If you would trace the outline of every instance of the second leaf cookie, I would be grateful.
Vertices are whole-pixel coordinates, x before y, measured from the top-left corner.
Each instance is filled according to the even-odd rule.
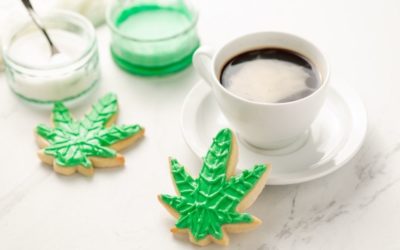
[[[63,103],[59,102],[55,103],[52,114],[52,127],[41,124],[36,127],[37,140],[41,149],[38,154],[40,159],[44,162],[53,166],[55,172],[62,174],[69,175],[78,172],[87,176],[93,175],[93,167],[111,167],[122,166],[124,163],[124,157],[117,152],[127,147],[144,135],[144,129],[139,125],[114,125],[118,111],[117,97],[111,93],[101,98],[97,103],[93,105],[92,110],[88,113],[79,121],[75,120]]]
[[[261,222],[257,217],[244,212],[256,199],[264,187],[271,167],[266,164],[259,164],[249,170],[245,170],[239,174],[235,175],[238,153],[235,136],[230,129],[223,129],[217,134],[212,143],[209,150],[203,160],[203,165],[198,178],[193,178],[177,160],[170,158],[170,170],[177,195],[158,195],[159,200],[169,213],[177,219],[175,226],[171,231],[178,234],[188,234],[191,242],[197,245],[204,246],[212,242],[222,245],[228,245],[229,241],[228,233],[240,233],[257,227]]]

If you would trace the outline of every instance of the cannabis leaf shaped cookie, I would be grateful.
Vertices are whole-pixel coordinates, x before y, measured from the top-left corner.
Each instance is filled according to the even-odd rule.
[[[209,244],[211,241],[223,245],[227,245],[229,241],[227,233],[231,232],[235,233],[245,231],[253,228],[262,222],[259,219],[243,211],[253,203],[264,187],[270,167],[266,165],[256,165],[253,169],[244,171],[240,174],[235,176],[235,170],[237,159],[236,139],[230,129],[223,129],[216,136],[207,154],[204,158],[202,168],[198,178],[194,178],[186,172],[185,168],[174,159],[170,159],[170,166],[172,178],[175,185],[177,196],[164,195],[159,195],[159,200],[177,220],[176,227],[170,230],[174,233],[188,233],[191,241],[196,244],[203,246]]]
[[[42,148],[39,152],[39,158],[44,162],[53,166],[54,170],[60,174],[69,175],[77,171],[82,174],[89,176],[93,174],[93,167],[109,167],[120,166],[124,164],[124,157],[116,152],[130,145],[144,134],[144,129],[138,125],[113,125],[116,119],[118,108],[117,99],[115,95],[110,93],[101,98],[97,103],[93,105],[92,110],[88,113],[79,122],[73,119],[68,109],[60,102],[55,103],[52,115],[52,128],[42,124],[37,126],[36,131],[38,144]]]

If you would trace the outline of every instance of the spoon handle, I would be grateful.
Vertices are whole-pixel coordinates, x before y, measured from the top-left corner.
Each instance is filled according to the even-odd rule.
[[[31,4],[30,0],[21,0],[28,12],[36,26],[39,28],[46,38],[50,46],[52,55],[59,53],[59,51],[53,43],[43,25],[33,8],[32,4]]]

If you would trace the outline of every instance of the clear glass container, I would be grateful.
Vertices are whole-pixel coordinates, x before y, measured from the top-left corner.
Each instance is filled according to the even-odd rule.
[[[106,19],[112,33],[111,50],[112,56],[117,65],[131,73],[146,76],[158,76],[173,73],[182,70],[191,64],[194,51],[199,47],[199,41],[196,28],[198,17],[197,12],[189,0],[115,0],[107,9]]]
[[[10,26],[8,31],[3,39],[3,44],[2,48],[4,57],[6,78],[12,91],[22,99],[35,104],[50,104],[56,101],[68,101],[80,99],[92,90],[98,81],[100,75],[97,45],[95,30],[92,24],[81,15],[66,11],[53,11],[47,14],[40,14],[42,21],[55,45],[61,53],[51,57],[50,48],[42,33],[34,25],[31,20],[26,18]]]

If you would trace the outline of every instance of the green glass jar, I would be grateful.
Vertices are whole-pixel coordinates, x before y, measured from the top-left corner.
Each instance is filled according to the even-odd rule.
[[[107,22],[112,32],[111,51],[114,61],[123,69],[134,74],[146,76],[157,76],[169,74],[182,70],[191,64],[194,51],[199,47],[199,40],[197,34],[196,27],[198,16],[196,10],[190,2],[182,0],[169,0],[165,1],[149,0],[117,0],[107,9]]]

